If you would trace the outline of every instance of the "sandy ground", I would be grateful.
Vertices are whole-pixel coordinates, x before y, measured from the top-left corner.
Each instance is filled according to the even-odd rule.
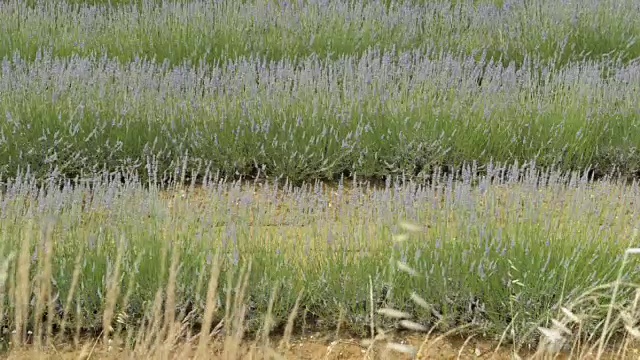
[[[466,343],[461,340],[457,341],[445,340],[424,347],[417,358],[397,352],[387,350],[383,342],[370,351],[357,339],[330,340],[326,337],[317,335],[306,338],[299,338],[292,341],[288,349],[277,352],[283,356],[276,357],[268,356],[264,351],[258,350],[250,351],[250,345],[244,343],[242,359],[285,359],[314,360],[318,359],[335,360],[368,359],[396,359],[400,360],[409,359],[492,359],[498,360],[514,359],[510,350],[506,348],[495,351],[495,344],[470,341]],[[14,352],[2,358],[14,360],[41,359],[132,359],[163,358],[161,357],[131,353],[113,348],[109,349],[101,345],[97,345],[87,353],[78,349],[68,348],[47,349],[40,351],[29,349]],[[640,353],[637,346],[629,349],[627,356],[622,357],[618,354],[608,353],[603,359],[640,359]],[[222,355],[222,343],[213,343],[210,347],[208,353],[208,359],[225,359]],[[424,338],[413,336],[402,339],[393,339],[398,343],[408,344],[420,348]],[[174,353],[171,359],[186,358],[192,358],[195,345],[185,352]],[[595,359],[595,356],[571,356],[567,353],[551,358],[558,359]],[[520,352],[523,359],[531,358],[532,353]],[[272,346],[277,347],[277,341]]]

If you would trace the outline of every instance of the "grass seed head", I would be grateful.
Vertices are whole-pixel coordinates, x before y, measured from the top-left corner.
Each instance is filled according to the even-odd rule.
[[[624,326],[626,331],[634,338],[636,339],[640,339],[640,331],[638,328],[629,326],[625,324]]]
[[[575,314],[565,307],[561,307],[561,310],[566,317],[571,321],[575,323],[580,323],[580,318],[577,316]]]
[[[410,275],[415,277],[418,276],[418,272],[409,266],[405,263],[400,261],[397,262],[398,269]]]
[[[400,319],[404,319],[409,318],[412,316],[410,314],[395,309],[389,308],[382,308],[377,311],[378,314],[391,318]]]
[[[571,335],[572,333],[563,323],[555,319],[552,319],[553,328],[559,330],[564,333],[568,335]]]
[[[424,230],[419,226],[408,222],[403,222],[400,222],[400,227],[409,232],[420,232]]]
[[[558,353],[564,346],[566,342],[565,338],[559,330],[555,329],[550,329],[542,327],[537,327],[544,337],[540,344],[540,345],[544,351],[553,354]]]
[[[425,332],[428,331],[428,328],[421,324],[408,320],[401,320],[399,324],[403,327],[409,330],[421,332]]]
[[[412,292],[411,296],[411,300],[415,303],[421,307],[425,309],[430,309],[431,307],[427,302],[427,301],[417,294],[418,293]]]

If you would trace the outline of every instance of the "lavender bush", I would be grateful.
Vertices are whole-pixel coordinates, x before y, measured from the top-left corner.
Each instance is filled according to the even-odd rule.
[[[353,173],[373,179],[401,173],[420,176],[430,173],[434,167],[474,161],[535,161],[542,167],[556,166],[564,170],[592,168],[600,175],[616,169],[627,175],[638,174],[640,167],[640,132],[628,130],[639,127],[640,96],[631,84],[640,83],[640,68],[637,62],[626,65],[613,61],[575,63],[558,70],[532,60],[519,69],[486,60],[481,62],[444,53],[413,51],[399,54],[369,51],[361,57],[344,57],[336,61],[313,58],[268,62],[258,57],[240,59],[223,66],[172,66],[139,60],[124,65],[108,59],[95,57],[56,59],[45,53],[28,63],[18,56],[3,62],[0,83],[0,112],[5,119],[0,125],[0,170],[10,177],[29,167],[32,174],[73,176],[107,169],[112,171],[137,166],[143,178],[152,167],[161,174],[188,156],[187,172],[208,166],[230,176],[261,174],[296,181],[320,179],[331,180]]]
[[[470,1],[414,2],[364,1],[166,2],[146,1],[119,6],[81,4],[66,2],[3,2],[0,14],[0,57],[4,57],[0,82],[0,113],[6,120],[0,126],[0,171],[11,177],[27,167],[35,175],[53,174],[71,178],[82,173],[138,167],[143,178],[153,168],[161,173],[189,156],[193,161],[188,170],[209,166],[231,176],[255,176],[258,172],[295,181],[320,179],[329,180],[354,173],[373,179],[401,173],[421,176],[442,165],[454,166],[473,161],[536,161],[541,166],[556,166],[566,171],[590,167],[599,175],[615,170],[634,177],[640,169],[639,134],[630,130],[638,127],[638,56],[640,49],[634,39],[640,31],[636,1],[592,1],[576,7],[569,3],[540,0],[534,4],[516,1],[479,3]]]
[[[372,47],[402,52],[418,48],[428,48],[479,56],[484,51],[506,65],[512,61],[520,65],[527,55],[560,65],[572,60],[595,59],[612,55],[627,60],[637,58],[640,53],[640,43],[636,41],[640,30],[639,4],[632,0],[600,0],[582,1],[579,6],[570,2],[549,0],[523,1],[395,1],[383,0],[337,1],[321,0],[299,1],[135,1],[132,5],[114,6],[90,6],[88,1],[38,1],[32,6],[21,0],[3,1],[0,16],[0,57],[11,56],[17,51],[26,58],[33,59],[41,48],[51,50],[54,56],[66,57],[75,54],[85,56],[105,52],[125,63],[139,57],[155,58],[159,63],[168,58],[174,66],[187,60],[196,63],[203,60],[212,63],[258,54],[272,61],[287,58],[303,58],[316,53],[320,58],[360,55]]]
[[[441,330],[472,322],[489,335],[500,335],[509,323],[522,341],[531,341],[525,331],[544,322],[559,301],[572,302],[587,289],[616,279],[620,257],[630,240],[633,229],[640,226],[637,183],[630,185],[619,181],[593,182],[578,174],[539,171],[531,167],[496,167],[491,169],[488,176],[476,177],[472,168],[464,169],[460,178],[434,173],[435,182],[426,187],[409,181],[389,180],[383,188],[372,188],[365,184],[347,182],[334,189],[319,185],[294,187],[289,184],[227,182],[208,173],[203,187],[166,192],[153,185],[150,190],[133,177],[123,182],[110,180],[108,173],[81,188],[52,183],[39,190],[34,179],[27,177],[8,183],[0,201],[1,254],[17,254],[27,240],[34,263],[46,253],[42,248],[48,235],[52,257],[52,275],[61,299],[66,299],[78,255],[81,269],[73,305],[81,310],[82,327],[101,327],[100,311],[116,257],[121,255],[122,293],[131,293],[126,308],[117,308],[133,323],[141,318],[144,306],[166,282],[166,270],[172,252],[179,252],[181,260],[175,306],[201,314],[211,259],[217,249],[222,251],[223,274],[252,259],[247,325],[258,324],[274,287],[282,289],[272,311],[277,321],[285,321],[300,289],[306,289],[301,305],[309,326],[331,328],[339,319],[335,315],[344,310],[352,331],[361,332],[369,323],[369,280],[371,276],[377,307],[394,307],[411,313],[425,325],[439,320]],[[402,232],[396,225],[406,219],[425,228],[402,242],[394,242],[394,235]],[[29,238],[29,228],[53,223],[52,233]],[[429,310],[413,307],[409,294],[413,292],[420,294],[431,306]],[[626,282],[638,282],[637,265],[627,266],[622,278]],[[401,260],[423,276],[410,277],[392,265]],[[4,318],[11,329],[12,307],[7,303]],[[595,308],[595,323],[605,315],[606,309]],[[624,299],[628,291],[622,288],[619,299]],[[389,248],[396,248],[391,260]]]

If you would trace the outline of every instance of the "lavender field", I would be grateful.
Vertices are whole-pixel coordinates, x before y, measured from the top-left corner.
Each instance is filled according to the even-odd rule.
[[[423,332],[432,327],[440,334],[456,329],[461,335],[506,342],[516,350],[551,339],[604,344],[638,338],[639,261],[625,250],[637,246],[640,212],[640,4],[632,0],[536,1],[251,0],[241,1],[71,1],[0,1],[0,350],[53,333],[78,339],[88,333],[109,337],[114,330],[136,338],[162,319],[167,327],[156,339],[200,329],[207,338],[210,324],[221,324],[227,334],[260,333],[295,325],[295,331],[344,331],[357,337],[400,327]],[[147,340],[127,339],[135,348]],[[173,332],[174,321],[186,327]]]
[[[3,58],[0,91],[0,171],[10,177],[27,168],[44,179],[52,174],[70,178],[100,171],[136,170],[145,178],[152,167],[162,174],[188,157],[188,171],[210,167],[237,178],[261,175],[295,181],[333,180],[354,174],[376,181],[397,173],[421,178],[440,166],[456,168],[467,162],[531,162],[568,171],[590,169],[598,177],[613,171],[632,178],[640,172],[639,92],[639,12],[637,1],[589,1],[577,8],[569,3],[539,1],[534,6],[512,1],[501,6],[468,2],[393,3],[340,1],[272,2],[145,2],[143,6],[73,5],[57,1],[28,5],[20,1],[4,2],[0,14],[0,54]]]
[[[433,173],[434,183],[428,186],[398,179],[378,188],[348,182],[335,188],[319,184],[297,188],[287,184],[229,182],[206,174],[204,186],[170,191],[150,190],[133,178],[122,183],[103,177],[81,187],[52,183],[40,190],[32,177],[10,183],[0,199],[0,235],[5,256],[25,257],[27,264],[5,260],[4,271],[9,275],[25,266],[37,273],[48,263],[56,301],[50,304],[56,322],[68,316],[69,328],[99,328],[104,325],[102,311],[116,272],[120,295],[114,304],[119,326],[140,326],[147,305],[168,280],[171,259],[179,255],[180,267],[175,276],[175,312],[192,314],[188,321],[202,322],[212,261],[219,255],[222,262],[219,301],[223,305],[239,267],[251,263],[245,318],[247,331],[258,331],[274,290],[278,295],[270,310],[275,326],[283,322],[301,293],[300,316],[308,328],[331,330],[342,320],[344,332],[367,335],[371,308],[393,308],[410,313],[416,322],[445,331],[465,324],[493,339],[509,327],[514,332],[508,336],[519,345],[531,344],[538,336],[530,331],[552,319],[563,305],[583,316],[582,331],[597,331],[608,309],[594,304],[609,304],[613,280],[622,279],[616,303],[622,309],[635,309],[633,297],[638,279],[636,259],[619,272],[623,253],[637,241],[640,187],[620,181],[592,182],[576,173],[570,175],[515,167],[495,167],[488,176],[476,177],[470,167],[459,178]],[[3,317],[10,329],[20,318],[11,296]],[[394,321],[377,316],[376,327],[393,327]],[[609,331],[618,332],[624,324],[620,318],[612,323]],[[8,288],[17,287],[11,275]]]

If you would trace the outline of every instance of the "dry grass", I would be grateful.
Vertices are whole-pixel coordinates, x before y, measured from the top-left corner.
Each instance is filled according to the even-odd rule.
[[[117,315],[116,306],[120,297],[120,261],[123,255],[120,251],[111,274],[103,314],[103,329],[99,336],[80,341],[76,332],[75,345],[69,345],[61,335],[54,337],[52,328],[55,301],[50,280],[52,248],[46,245],[50,236],[50,226],[44,230],[45,247],[49,250],[40,259],[34,276],[30,276],[31,261],[26,250],[30,243],[32,232],[30,228],[25,234],[23,246],[17,258],[11,253],[0,265],[0,298],[8,297],[9,303],[16,307],[15,328],[12,332],[8,358],[13,359],[33,358],[120,359],[281,359],[290,358],[294,326],[302,293],[300,293],[288,319],[284,333],[276,347],[272,341],[271,330],[271,313],[266,315],[261,331],[251,341],[245,335],[246,296],[252,262],[236,270],[234,296],[227,292],[224,318],[219,324],[212,324],[218,309],[218,285],[220,273],[220,258],[218,253],[212,260],[203,322],[199,332],[192,334],[187,322],[192,314],[175,312],[175,293],[177,276],[180,270],[180,254],[173,250],[169,268],[168,284],[156,293],[155,301],[148,307],[148,315],[144,323],[137,327],[121,326],[127,321]],[[513,348],[506,351],[512,359],[546,359],[564,358],[579,359],[616,359],[637,358],[640,333],[636,320],[639,314],[640,286],[636,291],[636,295],[631,307],[620,309],[616,307],[615,297],[621,282],[620,277],[611,287],[614,293],[607,318],[598,334],[593,334],[587,339],[578,336],[582,322],[590,314],[575,314],[571,309],[578,304],[568,304],[560,308],[559,316],[551,321],[551,328],[537,328],[542,335],[537,350]],[[436,325],[430,328],[410,320],[411,314],[389,308],[378,308],[371,297],[371,338],[361,341],[362,350],[359,358],[370,359],[398,358],[399,354],[407,358],[429,358],[430,354],[443,349],[440,344],[455,336],[459,331],[474,325],[468,324],[444,333],[435,333]],[[455,348],[455,356],[450,352],[451,358],[466,359],[470,353],[499,359],[504,358],[505,350],[501,340],[489,351],[481,351],[471,335]],[[424,333],[421,342],[412,344],[393,340],[398,337],[376,326],[376,315],[398,320],[398,325],[415,333]],[[612,339],[609,332],[615,322],[622,322],[627,332],[621,339]],[[430,306],[415,292],[411,298],[420,307]],[[327,348],[325,358],[329,359],[339,341],[332,341]],[[416,277],[417,272],[404,263],[398,268]],[[14,273],[8,273],[8,264],[15,259],[18,263]],[[269,312],[278,294],[275,289],[271,296]],[[622,267],[626,264],[628,256],[634,254],[634,249],[626,252]],[[73,288],[63,308],[69,310]],[[417,231],[416,226],[404,225],[404,230]],[[35,321],[29,322],[29,316],[34,316]]]

